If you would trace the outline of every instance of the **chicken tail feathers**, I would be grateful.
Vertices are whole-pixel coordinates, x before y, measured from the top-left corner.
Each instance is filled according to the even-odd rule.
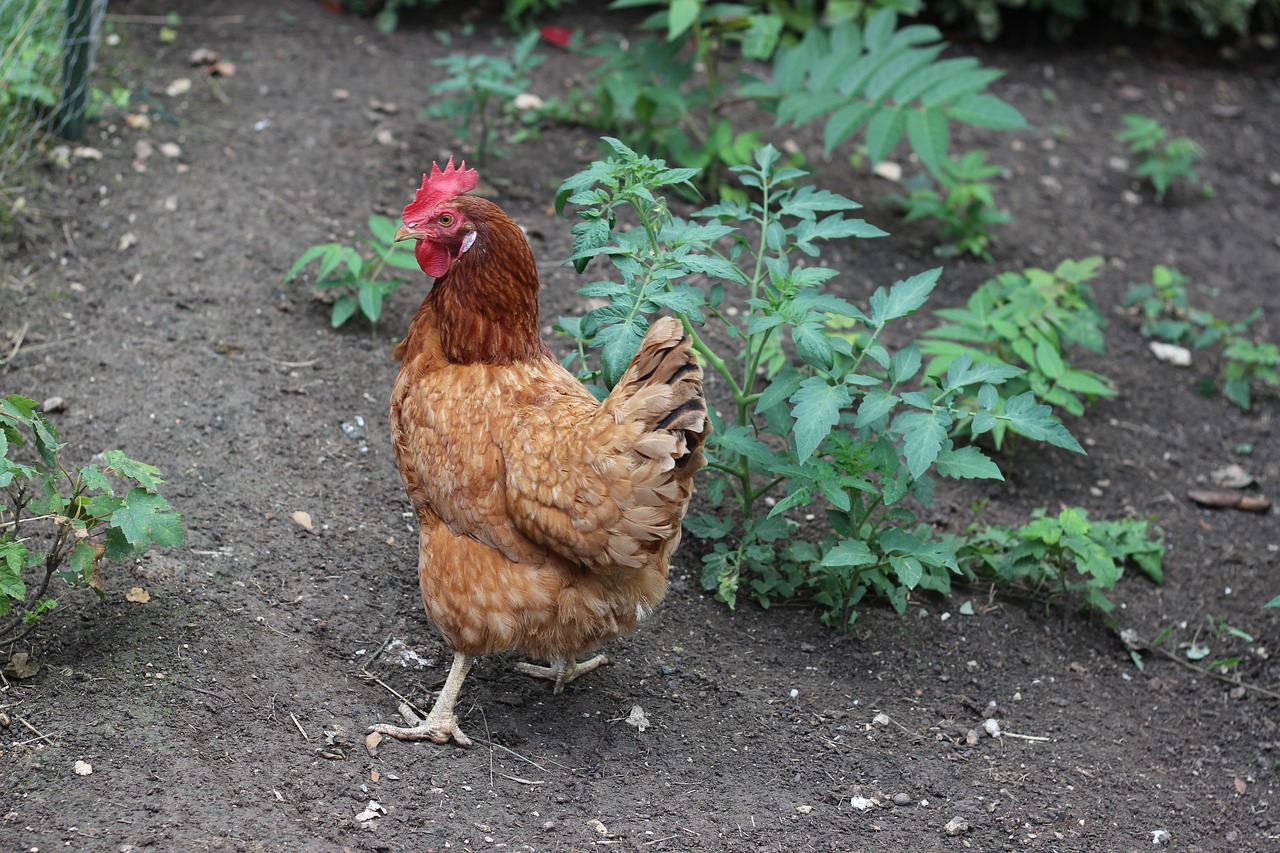
[[[702,385],[703,370],[692,350],[692,339],[677,319],[665,316],[655,321],[641,343],[639,350],[606,403],[619,423],[634,422],[643,425],[646,432],[670,435],[675,441],[674,449],[666,442],[638,442],[636,450],[645,456],[647,444],[662,445],[676,467],[687,477],[704,464],[702,447],[710,426]]]

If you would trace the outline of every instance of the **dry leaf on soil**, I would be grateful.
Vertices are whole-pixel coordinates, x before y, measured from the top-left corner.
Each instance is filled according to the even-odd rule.
[[[311,516],[308,512],[299,510],[292,513],[291,518],[294,522],[308,531],[314,531],[314,527]]]
[[[32,660],[26,652],[15,652],[3,667],[3,673],[6,677],[17,680],[33,677],[39,672],[40,664]]]
[[[150,602],[150,595],[144,588],[138,587],[133,587],[125,596],[126,600],[133,603],[144,604]]]

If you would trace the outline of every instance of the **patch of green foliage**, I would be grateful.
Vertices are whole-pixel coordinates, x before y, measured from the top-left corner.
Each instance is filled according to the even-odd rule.
[[[102,595],[105,589],[100,572],[102,560],[125,561],[144,554],[151,547],[168,548],[183,545],[185,538],[181,517],[160,494],[161,472],[155,467],[131,459],[118,449],[102,453],[101,462],[70,470],[63,464],[58,432],[32,399],[13,393],[0,400],[0,643],[12,643],[27,635],[58,602],[51,589],[55,577],[73,588],[92,588]]]
[[[433,103],[423,112],[426,117],[446,120],[471,152],[473,165],[484,166],[492,156],[501,154],[503,143],[517,144],[537,132],[538,111],[531,109],[520,109],[516,98],[528,93],[531,82],[529,75],[546,57],[533,53],[540,35],[535,29],[515,43],[510,57],[479,54],[454,53],[431,63],[445,69],[446,77],[427,88]]]
[[[948,23],[963,23],[988,42],[998,38],[1005,27],[1004,10],[1012,10],[1041,24],[1045,32],[1054,40],[1064,40],[1084,24],[1102,17],[1128,28],[1144,27],[1167,33],[1185,33],[1189,24],[1194,24],[1200,35],[1209,39],[1225,38],[1231,33],[1242,36],[1254,32],[1274,32],[1280,17],[1280,0],[929,0],[929,11]]]
[[[343,0],[342,6],[352,14],[373,16],[374,28],[384,33],[393,32],[399,24],[401,16],[405,11],[431,8],[441,5],[443,0]],[[538,15],[567,5],[573,0],[504,0],[501,19],[514,29],[523,29]]]
[[[1165,549],[1162,532],[1151,521],[1142,519],[1091,520],[1086,509],[1068,506],[1054,517],[1041,508],[1033,512],[1032,521],[1015,529],[993,525],[971,533],[962,552],[963,565],[978,579],[1023,586],[1052,598],[1078,599],[1082,607],[1110,613],[1115,605],[1106,595],[1114,589],[1128,564],[1132,564],[1157,584],[1164,581],[1162,562]]]
[[[728,501],[734,511],[686,519],[690,532],[715,544],[704,560],[703,584],[732,606],[743,595],[763,605],[800,597],[819,604],[828,624],[850,628],[856,618],[856,605],[869,593],[885,597],[900,613],[916,588],[946,593],[959,568],[953,540],[943,540],[918,521],[914,507],[931,505],[935,477],[1001,479],[997,465],[975,446],[956,446],[950,436],[957,421],[970,418],[972,435],[1001,428],[1080,453],[1076,440],[1030,392],[1010,397],[1002,389],[1024,370],[996,361],[957,356],[942,376],[921,376],[922,353],[912,341],[892,352],[881,337],[887,327],[922,308],[941,270],[923,272],[873,292],[865,309],[823,290],[836,271],[817,264],[824,242],[884,236],[880,229],[846,215],[861,205],[838,194],[799,183],[805,172],[781,165],[781,154],[768,145],[732,171],[753,199],[724,201],[699,211],[686,221],[671,214],[659,190],[694,180],[697,172],[640,155],[615,139],[605,139],[615,154],[565,181],[556,197],[558,211],[571,203],[577,210],[572,261],[581,272],[595,256],[607,256],[619,279],[594,281],[579,292],[608,302],[581,317],[560,317],[557,328],[577,341],[578,351],[565,361],[588,383],[613,384],[630,361],[654,313],[666,308],[681,318],[712,380],[722,383],[732,400],[728,413],[713,413],[706,490],[716,507]],[[799,524],[787,514],[819,498],[825,503],[825,535],[794,539]],[[732,351],[716,351],[698,328],[714,324],[734,345]],[[859,329],[856,335],[832,334],[827,324],[836,317]],[[586,356],[592,347],[601,350],[598,368]]]
[[[937,29],[924,25],[898,26],[896,4],[841,4],[842,15],[824,18],[813,4],[785,4],[758,0],[733,5],[696,0],[619,0],[612,7],[659,6],[644,25],[661,34],[628,42],[624,50],[618,40],[592,48],[605,59],[592,74],[592,84],[559,109],[561,116],[625,137],[634,147],[701,170],[700,190],[716,198],[724,169],[749,164],[762,139],[757,127],[742,128],[742,103],[751,102],[773,114],[779,124],[801,125],[822,120],[827,154],[860,133],[873,164],[886,157],[903,137],[931,174],[940,175],[948,150],[952,121],[984,128],[1013,129],[1027,126],[1020,112],[986,90],[1003,72],[985,69],[973,58],[938,59],[946,45]],[[769,63],[765,77],[748,73],[747,63]]]
[[[337,242],[311,246],[302,253],[284,276],[284,283],[290,282],[308,265],[319,262],[312,289],[319,293],[336,289],[338,294],[332,305],[331,323],[334,328],[340,327],[358,313],[375,326],[380,317],[384,299],[398,287],[406,283],[402,278],[381,278],[385,265],[402,269],[419,269],[412,249],[396,245],[395,238],[396,226],[389,218],[370,216],[368,224],[374,239],[365,238],[362,242],[373,254],[366,258],[359,249]]]
[[[1233,323],[1222,320],[1208,311],[1191,308],[1187,286],[1190,279],[1175,269],[1158,264],[1153,269],[1151,281],[1130,286],[1123,303],[1127,307],[1137,307],[1142,318],[1140,330],[1143,335],[1163,341],[1200,349],[1222,343],[1222,356],[1226,362],[1221,383],[1210,381],[1201,388],[1208,395],[1220,391],[1229,400],[1246,411],[1251,408],[1254,387],[1280,388],[1280,349],[1274,344],[1247,338],[1245,332],[1263,313],[1257,308],[1242,320]]]
[[[1023,370],[1005,384],[1006,395],[1029,393],[1041,402],[1079,417],[1096,398],[1116,395],[1110,380],[1097,373],[1077,367],[1069,361],[1070,350],[1077,346],[1099,354],[1104,350],[1102,331],[1106,323],[1094,300],[1088,282],[1095,277],[1104,259],[1095,256],[1078,261],[1066,259],[1052,271],[1035,268],[1003,273],[981,284],[963,307],[939,309],[935,315],[948,322],[928,330],[919,345],[921,352],[931,357],[925,369],[926,376],[941,376],[961,356],[977,363],[990,362],[1017,366]],[[957,423],[958,431],[975,434],[990,429],[997,450],[1002,447],[1006,432],[1005,424],[989,425],[976,400],[962,400],[960,405],[973,413]]]
[[[938,221],[939,256],[952,257],[968,254],[992,263],[990,248],[994,241],[991,227],[1009,222],[1011,218],[996,206],[993,188],[989,181],[1000,173],[1002,166],[986,164],[984,151],[971,151],[959,158],[949,158],[943,162],[938,182],[942,191],[935,190],[925,174],[907,183],[908,194],[890,199],[903,207],[906,223],[927,218]]]
[[[1206,196],[1213,193],[1212,186],[1202,183],[1193,165],[1204,157],[1203,149],[1191,139],[1184,137],[1166,140],[1169,132],[1156,120],[1133,114],[1123,116],[1126,128],[1117,134],[1117,140],[1127,143],[1130,153],[1136,159],[1135,176],[1149,181],[1156,191],[1157,200],[1162,200],[1176,179],[1182,179],[1199,188]]]

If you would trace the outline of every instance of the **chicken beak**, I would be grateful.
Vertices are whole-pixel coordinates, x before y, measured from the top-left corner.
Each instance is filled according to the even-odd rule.
[[[394,242],[400,242],[411,239],[421,239],[424,235],[420,232],[413,229],[406,225],[399,228],[395,233],[394,238]]]

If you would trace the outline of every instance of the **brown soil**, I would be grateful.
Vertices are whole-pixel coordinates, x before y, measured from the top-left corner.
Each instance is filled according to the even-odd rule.
[[[430,161],[461,152],[445,127],[418,118],[439,55],[491,44],[497,25],[454,36],[451,48],[411,23],[388,37],[306,1],[204,3],[113,2],[112,14],[185,13],[174,44],[159,43],[154,24],[117,24],[123,42],[101,56],[166,118],[148,132],[95,125],[90,142],[104,158],[38,168],[0,295],[0,351],[23,344],[0,380],[2,392],[65,397],[70,408],[54,417],[76,464],[111,446],[165,469],[168,495],[186,517],[188,546],[108,569],[106,600],[73,595],[27,647],[43,665],[35,678],[2,684],[0,846],[7,850],[583,850],[599,845],[638,850],[1141,850],[1163,829],[1179,851],[1280,850],[1280,702],[1251,688],[1280,689],[1280,613],[1260,607],[1280,591],[1280,529],[1273,515],[1199,509],[1185,498],[1214,469],[1239,460],[1273,498],[1280,473],[1273,397],[1245,413],[1194,388],[1219,366],[1203,352],[1190,372],[1154,362],[1133,322],[1116,310],[1127,287],[1164,262],[1193,277],[1195,301],[1228,319],[1264,308],[1255,335],[1280,341],[1277,54],[1232,65],[1103,49],[987,51],[983,59],[1010,72],[994,88],[1026,113],[1035,129],[1011,134],[962,133],[956,150],[981,145],[1010,170],[998,193],[1014,221],[1002,230],[995,265],[949,262],[934,307],[958,302],[994,272],[1102,253],[1109,260],[1095,290],[1109,318],[1107,357],[1079,359],[1116,380],[1121,396],[1068,423],[1089,456],[1036,448],[1020,454],[1007,482],[943,490],[931,520],[956,528],[969,522],[971,501],[990,497],[989,518],[1020,523],[1037,506],[1083,505],[1098,517],[1158,515],[1169,545],[1166,586],[1127,576],[1115,593],[1117,625],[1150,640],[1169,627],[1173,658],[1197,635],[1217,659],[1238,656],[1243,690],[1155,654],[1139,672],[1106,624],[986,587],[915,599],[905,617],[871,604],[853,637],[823,629],[809,608],[727,610],[698,588],[699,542],[686,545],[671,595],[654,619],[610,649],[614,662],[558,695],[510,669],[515,656],[482,660],[466,683],[459,708],[475,749],[384,742],[376,760],[362,748],[367,725],[393,719],[397,690],[424,706],[442,681],[449,654],[422,614],[413,567],[415,535],[389,447],[384,404],[397,366],[387,357],[427,285],[403,288],[389,300],[381,328],[328,329],[328,308],[282,274],[307,245],[362,235],[370,212],[396,215]],[[595,151],[590,133],[555,129],[487,169],[501,204],[528,229],[546,281],[544,316],[581,312],[565,223],[548,212],[553,188]],[[838,160],[821,164],[816,181],[867,203],[866,217],[895,236],[834,250],[842,295],[863,302],[872,288],[936,264],[928,225],[903,225],[883,199],[891,186]],[[1125,152],[1113,138],[1124,112],[1149,114],[1204,145],[1213,199],[1182,186],[1162,205],[1110,161]],[[235,76],[213,83],[185,61],[195,47],[214,48],[236,64]],[[584,65],[557,52],[538,71],[538,93],[554,94]],[[181,156],[132,166],[137,140],[181,145]],[[422,670],[383,650],[393,637],[431,663]],[[1252,634],[1253,642],[1209,630],[1208,617]],[[195,80],[190,93],[169,98],[164,87],[182,76]],[[651,723],[643,733],[624,721],[637,704]],[[556,23],[603,25],[580,10]],[[151,593],[146,605],[123,599],[134,585]],[[311,513],[313,532],[290,520],[295,510]],[[1009,735],[981,734],[989,716]],[[386,812],[358,820],[372,799]]]

